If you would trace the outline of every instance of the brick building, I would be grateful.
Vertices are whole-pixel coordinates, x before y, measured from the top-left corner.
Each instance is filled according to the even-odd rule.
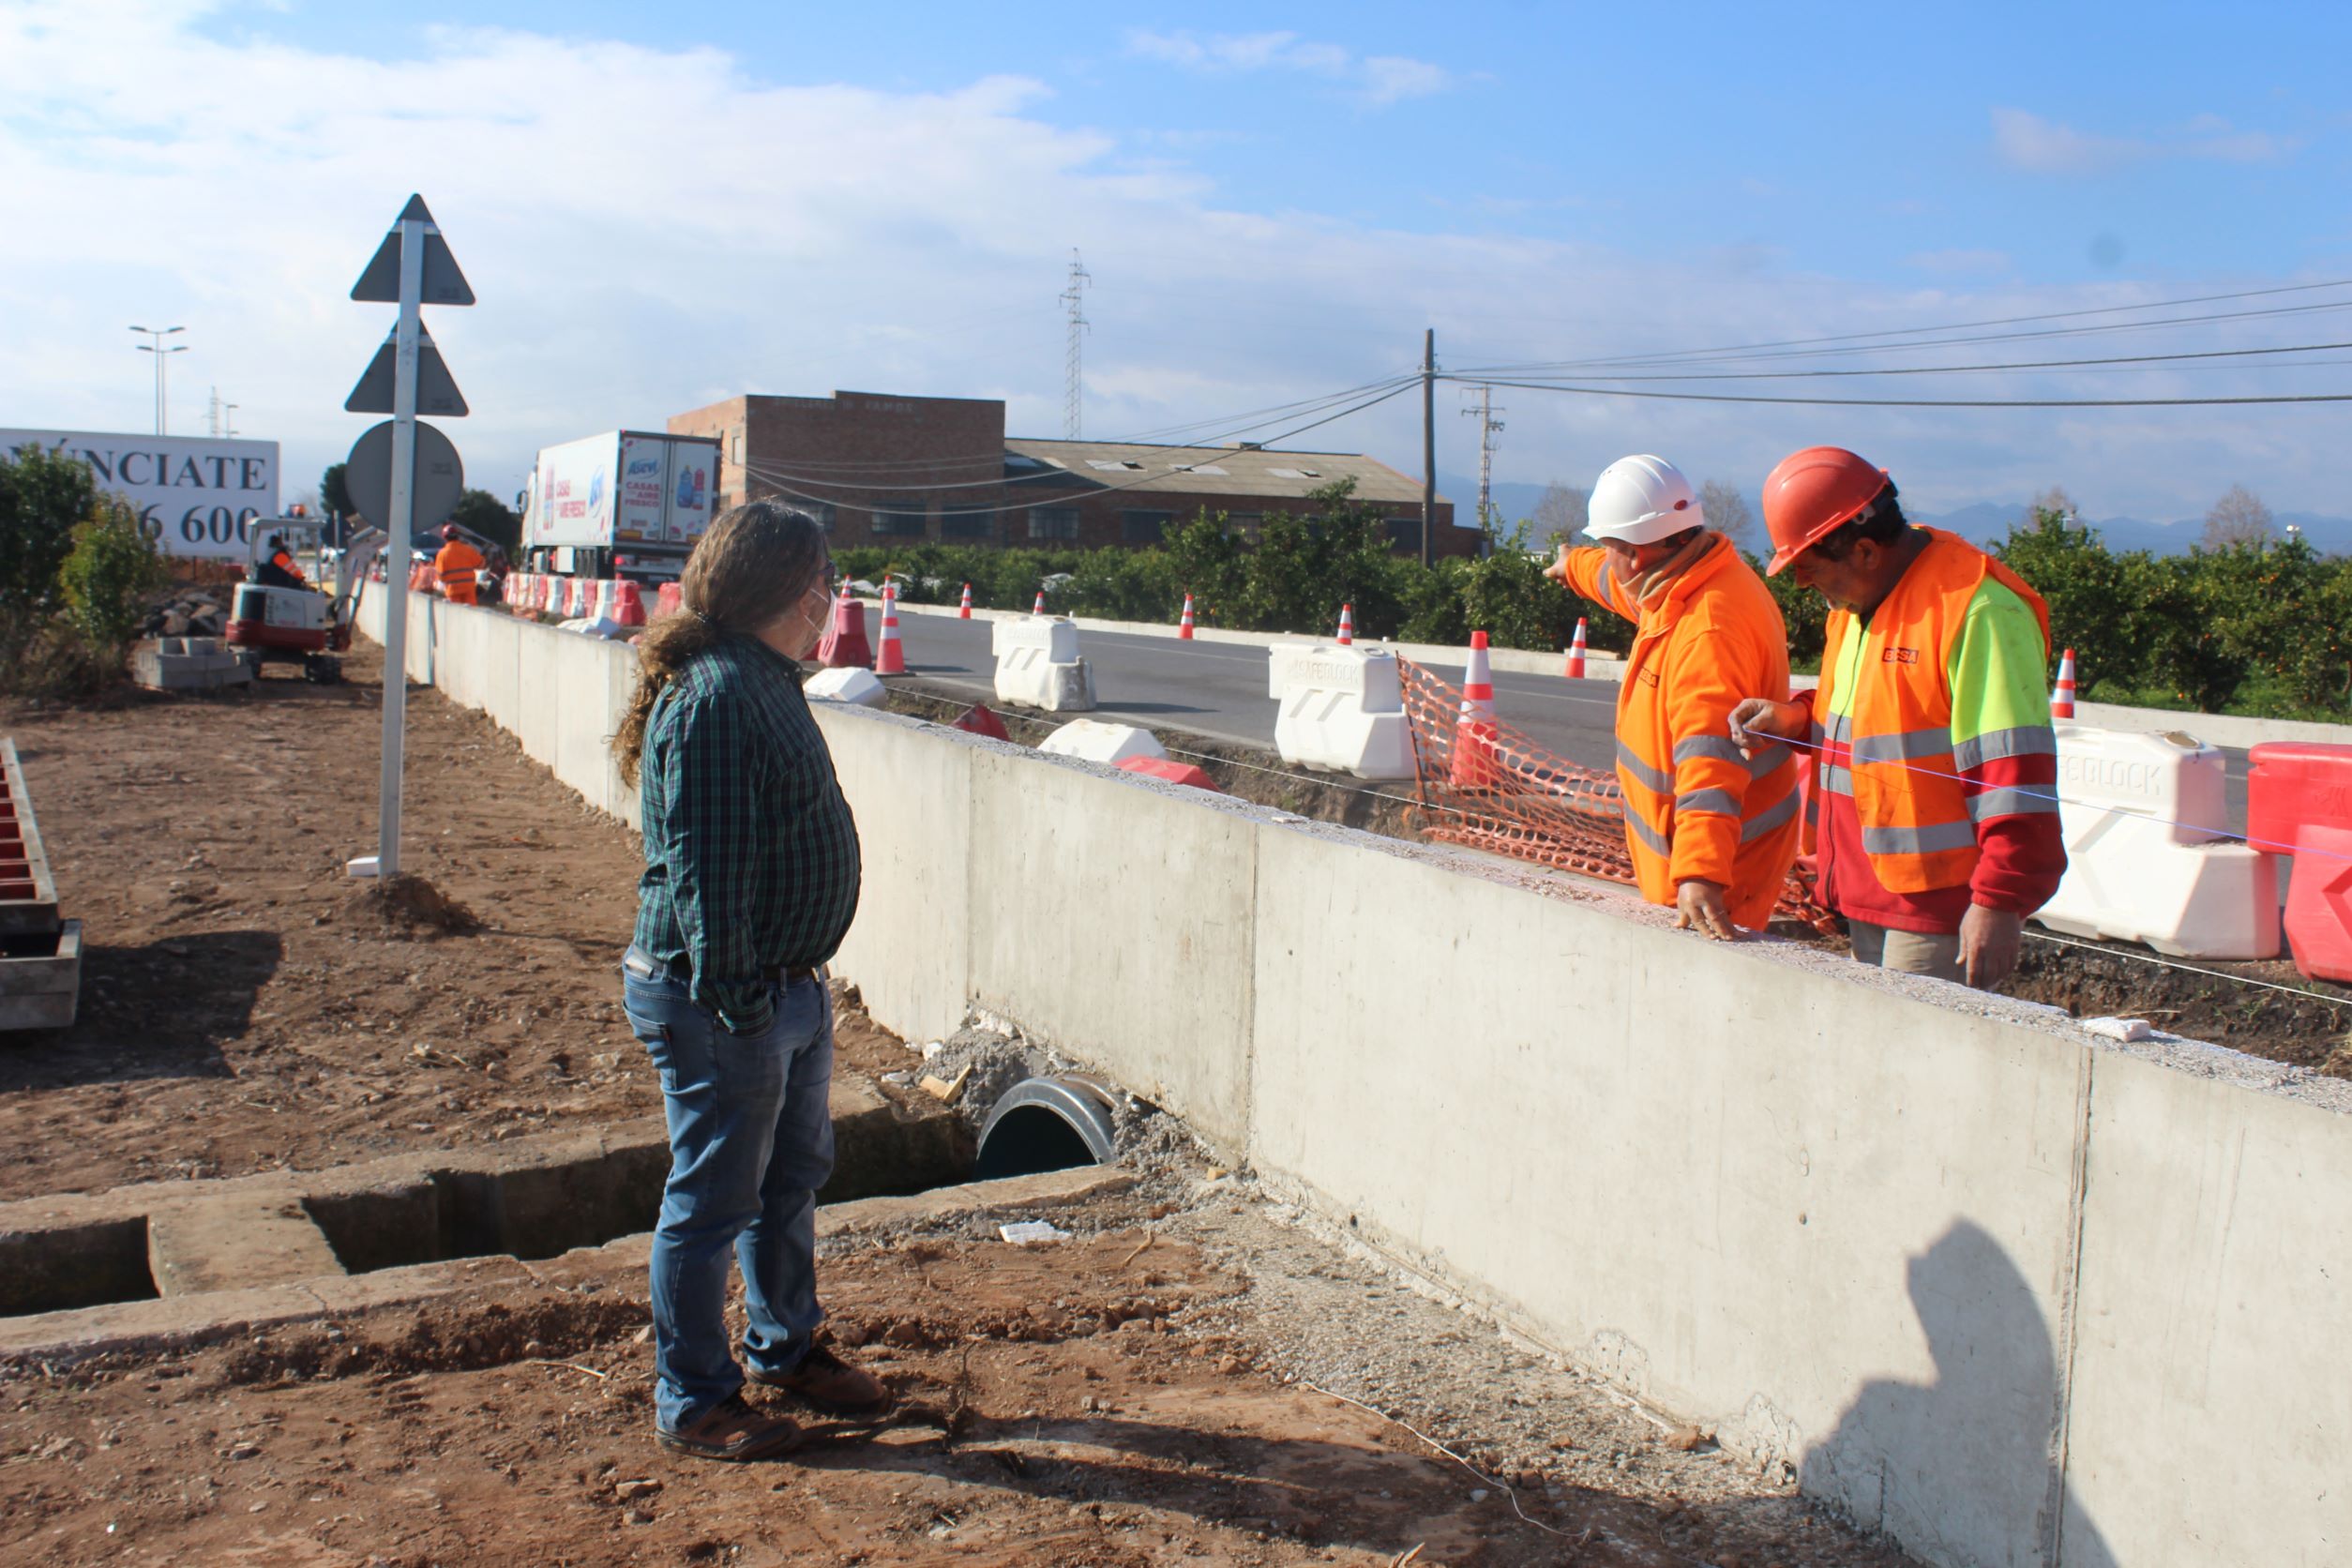
[[[829,398],[742,396],[671,417],[670,433],[716,437],[721,445],[719,507],[763,496],[785,499],[815,513],[840,546],[915,541],[1069,548],[1151,544],[1205,508],[1250,533],[1268,513],[1305,511],[1312,492],[1343,479],[1355,480],[1355,500],[1387,516],[1398,549],[1419,549],[1420,482],[1363,455],[1271,450],[1248,445],[1203,447],[1004,437],[1001,400],[903,397],[838,390]],[[1453,526],[1453,505],[1440,497],[1436,507],[1435,551],[1440,555],[1475,554],[1477,533]]]

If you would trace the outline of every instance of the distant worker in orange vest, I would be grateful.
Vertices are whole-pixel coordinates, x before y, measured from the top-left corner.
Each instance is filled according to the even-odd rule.
[[[1730,732],[1735,740],[1768,746],[1777,737],[1807,740],[1813,784],[1807,847],[1817,847],[1822,900],[1847,917],[1858,960],[1990,989],[2014,970],[2025,919],[2052,897],[2067,866],[2056,792],[2056,744],[2046,699],[2049,639],[2045,603],[2003,564],[1948,532],[1907,524],[1887,474],[1845,448],[1816,446],[1787,457],[1766,481],[1762,508],[1775,551],[1767,575],[1787,569],[1830,603],[1819,687],[1789,701],[1768,692],[1738,705]]]
[[[287,588],[305,588],[309,585],[282,535],[272,535],[268,542],[270,552],[264,564],[254,572],[254,580],[264,586]]]
[[[435,558],[435,567],[443,591],[451,602],[471,605],[477,601],[477,574],[484,565],[484,556],[465,540],[455,525],[445,525],[441,532],[445,543]]]
[[[1786,626],[1771,593],[1728,538],[1707,528],[1699,498],[1683,473],[1663,459],[1646,455],[1623,458],[1604,471],[1590,496],[1586,532],[1600,547],[1562,548],[1545,575],[1635,623],[1636,629],[1617,703],[1617,772],[1623,789],[1625,826],[1637,885],[1646,900],[1677,909],[1676,925],[1724,941],[1768,925],[1798,848],[1798,761],[1788,747],[1773,746],[1752,760],[1728,739],[1733,708],[1756,691],[1788,692]]]

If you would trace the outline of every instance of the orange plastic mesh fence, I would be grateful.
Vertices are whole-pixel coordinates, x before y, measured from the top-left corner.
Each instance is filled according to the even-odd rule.
[[[1625,837],[1621,791],[1616,776],[1579,766],[1550,753],[1490,716],[1467,715],[1463,692],[1401,656],[1397,661],[1415,750],[1419,828],[1432,838],[1627,884],[1636,881]],[[1830,932],[1835,929],[1832,918],[1815,899],[1809,875],[1793,869],[1773,914]]]

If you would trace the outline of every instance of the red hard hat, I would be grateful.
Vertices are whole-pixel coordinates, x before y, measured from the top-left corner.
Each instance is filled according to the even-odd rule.
[[[445,524],[440,531],[440,536],[445,541],[455,541],[458,537],[458,531],[454,525]]]
[[[1766,527],[1775,550],[1765,575],[1777,575],[1805,550],[1865,510],[1889,484],[1888,474],[1849,450],[1827,445],[1805,448],[1783,460],[1765,480],[1762,500]]]

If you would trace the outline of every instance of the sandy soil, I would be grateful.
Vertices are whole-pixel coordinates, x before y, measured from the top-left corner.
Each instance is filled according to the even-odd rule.
[[[546,1290],[449,1302],[170,1360],[103,1363],[21,1384],[0,1422],[0,1558],[64,1563],[475,1564],[537,1563],[1395,1564],[1545,1563],[1881,1568],[1906,1560],[1842,1530],[1691,1435],[1680,1440],[1507,1349],[1496,1336],[1432,1303],[1394,1293],[1219,1182],[1195,1183],[1171,1202],[1165,1183],[1054,1215],[1074,1239],[1044,1248],[1007,1247],[985,1219],[829,1242],[823,1273],[836,1334],[891,1382],[899,1405],[880,1424],[830,1423],[800,1410],[810,1440],[788,1460],[733,1468],[671,1456],[653,1443],[641,1274],[598,1253],[542,1263]],[[1346,1403],[1285,1368],[1299,1340],[1331,1336],[1349,1312],[1378,1314],[1383,1337],[1430,1369],[1395,1412],[1512,1477],[1470,1472],[1384,1416]],[[1515,1440],[1484,1429],[1506,1405],[1547,1435],[1539,1454],[1504,1458]]]
[[[588,809],[485,718],[412,687],[403,865],[475,916],[476,928],[449,932],[445,922],[388,917],[371,891],[342,875],[343,861],[375,847],[381,652],[363,642],[342,687],[312,686],[275,668],[256,690],[204,699],[140,695],[106,711],[6,709],[67,912],[85,923],[81,1019],[67,1032],[0,1036],[0,1200],[163,1179],[327,1167],[400,1150],[449,1147],[658,1113],[658,1090],[619,1009],[618,962],[633,921],[640,851],[626,828]],[[861,1027],[844,1027],[839,1048],[845,1067],[903,1068],[905,1054]]]

